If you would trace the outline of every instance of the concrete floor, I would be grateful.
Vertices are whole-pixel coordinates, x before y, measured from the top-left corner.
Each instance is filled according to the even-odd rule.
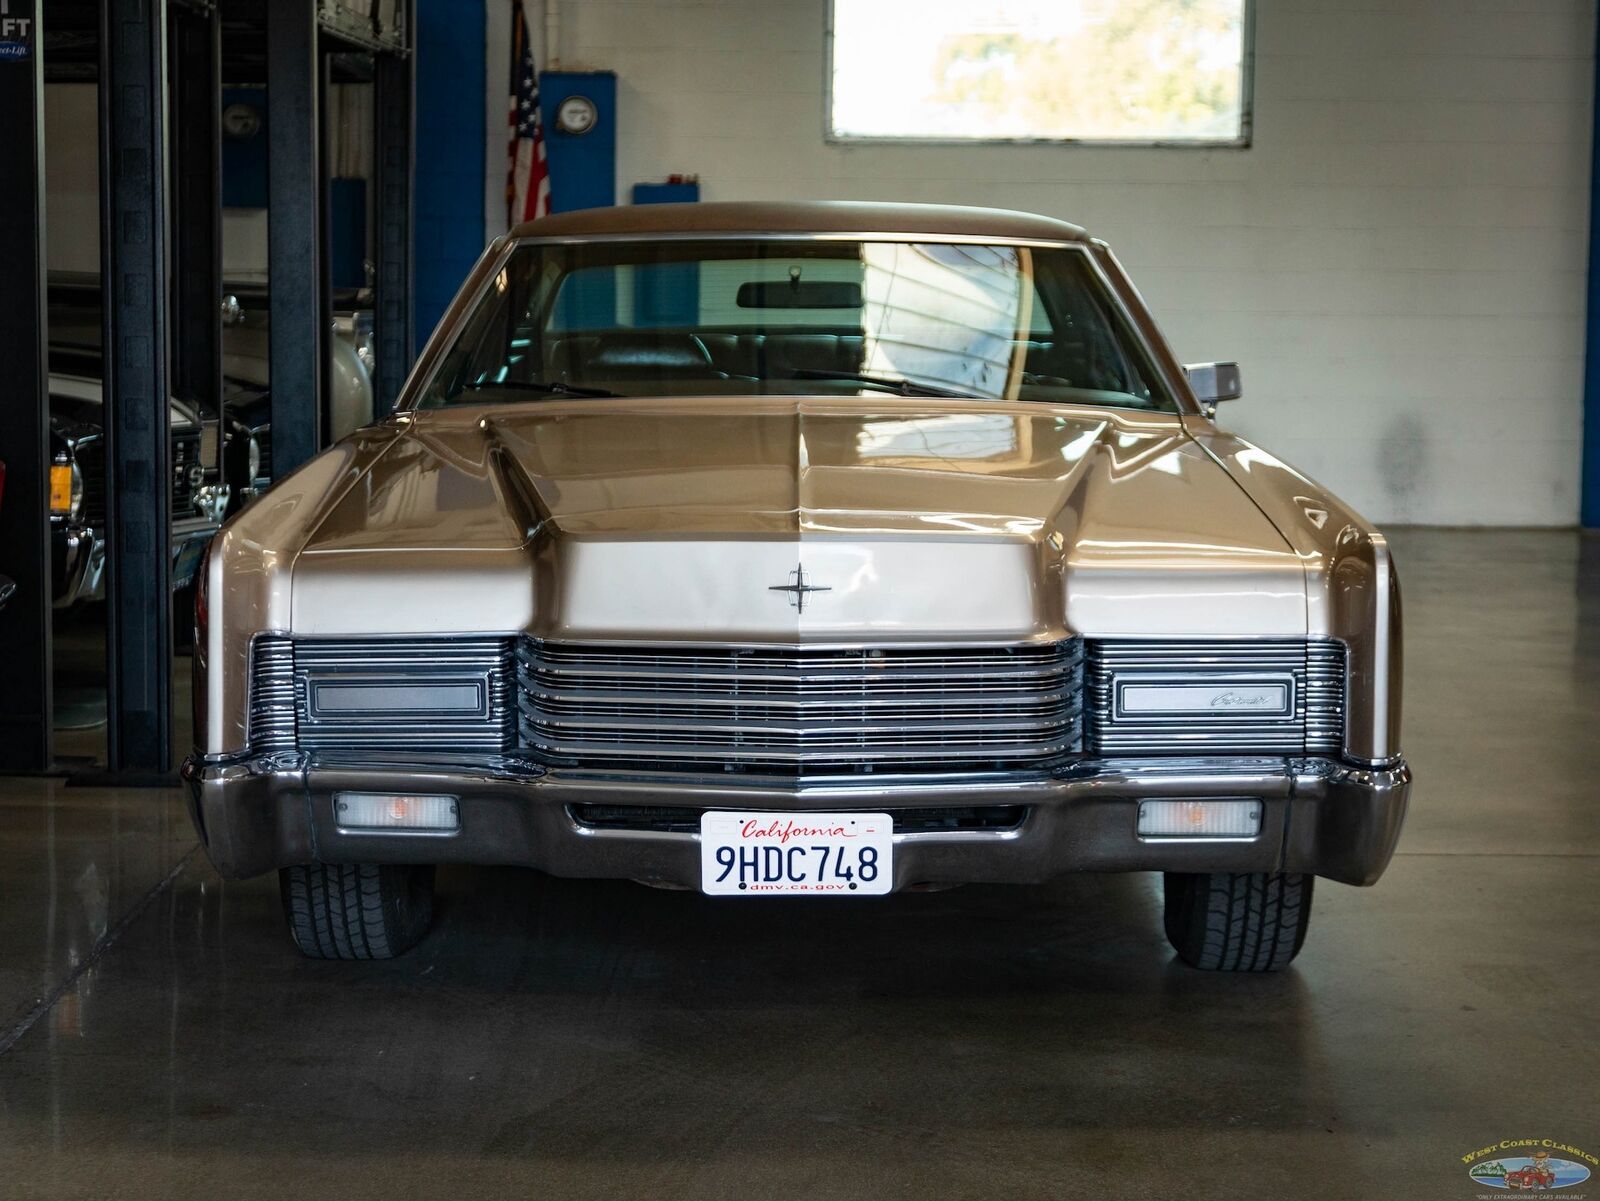
[[[325,964],[298,959],[284,937],[274,879],[222,884],[196,851],[176,793],[69,788],[56,781],[0,780],[0,1197],[275,1197],[308,1185],[324,1196],[878,1198],[1474,1197],[1460,1157],[1502,1139],[1547,1137],[1600,1154],[1600,1017],[1600,541],[1563,533],[1401,531],[1394,540],[1407,592],[1407,748],[1419,778],[1401,853],[1376,889],[1319,884],[1312,935],[1294,970],[1274,978],[1221,978],[1175,967],[1161,937],[1154,879],[1083,876],[1038,889],[989,887],[896,897],[870,906],[726,903],[632,886],[554,881],[515,871],[444,871],[439,927],[415,953],[388,965]]]

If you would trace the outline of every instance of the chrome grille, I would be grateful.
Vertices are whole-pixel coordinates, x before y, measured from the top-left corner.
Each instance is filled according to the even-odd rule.
[[[1346,657],[1344,644],[1329,640],[1194,640],[1092,640],[1087,643],[1085,669],[1087,742],[1090,753],[1100,755],[1185,752],[1307,753],[1338,752],[1343,742]],[[1127,714],[1117,712],[1116,689],[1129,683],[1203,683],[1211,681],[1281,684],[1289,690],[1287,712],[1272,716],[1251,712],[1199,712],[1170,715]]]
[[[743,771],[782,775],[1017,771],[1081,749],[1081,648],[1078,640],[996,647],[728,647],[564,643],[525,638],[518,644],[518,698],[522,744],[552,763],[592,766]]]
[[[191,467],[197,463],[203,463],[201,430],[190,427],[173,433],[170,447],[172,478],[172,512],[175,518],[193,516],[193,499],[195,486],[190,477]]]
[[[81,522],[97,531],[105,531],[107,515],[104,442],[103,438],[96,436],[79,441],[75,449],[75,458],[80,470],[83,488]]]
[[[515,713],[512,701],[513,656],[511,639],[463,636],[349,640],[301,639],[294,642],[294,700],[300,748],[505,751],[515,747]],[[348,698],[337,709],[319,702],[319,695],[336,689]]]
[[[286,636],[260,635],[251,642],[251,669],[248,709],[248,741],[253,752],[292,750],[295,744],[295,706],[294,653],[292,640]]]

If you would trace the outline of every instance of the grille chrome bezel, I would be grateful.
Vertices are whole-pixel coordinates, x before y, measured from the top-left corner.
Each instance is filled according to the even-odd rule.
[[[1191,639],[1092,639],[1087,642],[1085,674],[1086,749],[1099,756],[1176,753],[1335,753],[1343,749],[1347,650],[1342,642],[1326,639]],[[1185,713],[1130,715],[1120,710],[1117,696],[1130,683],[1226,684],[1251,682],[1284,683],[1290,688],[1288,710],[1272,714],[1251,712]]]
[[[916,774],[1033,770],[1081,749],[1081,644],[1079,640],[993,645],[622,644],[542,640],[527,635],[518,644],[519,727],[524,746],[552,765],[738,772],[784,777],[901,772]]]
[[[337,749],[341,750],[506,752],[516,749],[515,705],[512,696],[513,639],[507,637],[303,638],[263,634],[252,641],[251,661],[249,743],[253,751]],[[317,707],[316,698],[320,684],[387,690],[393,694],[386,705],[338,710]],[[440,704],[445,695],[459,696],[469,687],[478,699],[474,706]]]
[[[426,636],[380,639],[297,639],[294,652],[295,706],[299,746],[303,749],[407,748],[413,750],[461,750],[503,752],[516,748],[515,709],[512,699],[512,640],[504,637]],[[319,685],[389,689],[395,696],[389,707],[328,712],[315,704]],[[474,688],[479,704],[469,708],[439,703],[444,693]]]

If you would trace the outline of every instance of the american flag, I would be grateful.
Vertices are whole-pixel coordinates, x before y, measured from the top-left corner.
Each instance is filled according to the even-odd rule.
[[[538,79],[530,47],[526,17],[521,0],[515,0],[513,7],[512,50],[508,122],[509,133],[507,194],[508,220],[511,225],[546,215],[550,210],[550,185],[539,100]]]

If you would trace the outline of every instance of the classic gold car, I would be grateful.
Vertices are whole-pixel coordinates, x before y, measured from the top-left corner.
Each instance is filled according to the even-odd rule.
[[[1039,882],[1073,871],[1163,871],[1166,930],[1183,961],[1208,970],[1276,970],[1295,957],[1307,930],[1314,876],[1370,885],[1385,868],[1398,838],[1411,777],[1399,752],[1400,618],[1397,583],[1384,537],[1321,486],[1213,423],[1212,405],[1239,393],[1233,364],[1180,367],[1110,250],[1073,225],[1023,213],[935,206],[816,203],[634,207],[565,214],[522,226],[489,247],[423,353],[395,414],[348,437],[275,486],[219,533],[203,571],[195,658],[198,750],[185,766],[199,835],[218,871],[233,878],[278,869],[294,942],[309,956],[376,958],[401,953],[427,931],[436,863],[520,864],[562,876],[624,878],[722,895],[842,898],[968,882]]]

